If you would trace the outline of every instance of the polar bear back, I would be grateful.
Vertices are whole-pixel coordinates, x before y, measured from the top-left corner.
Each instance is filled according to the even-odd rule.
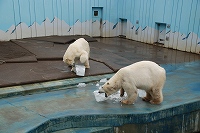
[[[64,56],[69,57],[71,56],[78,57],[82,54],[83,51],[86,51],[88,54],[89,56],[90,50],[89,44],[84,38],[80,38],[76,40],[76,41],[69,45],[69,46],[66,51]],[[72,55],[72,53],[74,54],[76,55]]]
[[[117,72],[117,76],[122,78],[122,81],[127,82],[128,82],[135,85],[138,89],[142,89],[147,91],[153,87],[158,86],[163,86],[166,79],[166,74],[165,69],[161,67],[157,64],[153,62],[149,61],[142,61],[135,63],[126,67],[122,68]]]

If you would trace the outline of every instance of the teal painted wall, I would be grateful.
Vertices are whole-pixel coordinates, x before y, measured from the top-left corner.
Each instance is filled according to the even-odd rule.
[[[157,37],[156,23],[163,23],[171,26],[166,29],[166,39],[163,46],[185,51],[199,53],[200,49],[200,0],[0,0],[0,40],[20,39],[21,38],[42,36],[57,35],[65,35],[86,34],[92,36],[92,32],[95,30],[92,26],[92,7],[102,7],[102,36],[107,37],[117,36],[121,34],[121,22],[119,18],[127,19],[126,37],[130,39],[147,43],[153,44]],[[136,23],[137,20],[140,23]]]

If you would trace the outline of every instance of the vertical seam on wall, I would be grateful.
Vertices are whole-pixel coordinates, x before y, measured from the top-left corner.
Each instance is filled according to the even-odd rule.
[[[197,2],[196,6],[194,20],[196,18],[196,14],[197,10],[198,0],[197,1]],[[194,33],[194,28],[195,20],[193,24],[193,29],[192,30]],[[190,52],[191,52],[192,45],[192,41],[191,43]],[[193,40],[193,33],[192,35],[192,39],[190,40]],[[198,38],[198,33],[197,36]]]
[[[29,27],[31,31],[31,38],[32,36],[32,26],[31,21],[32,23],[31,18],[31,11],[30,4],[30,0],[28,0],[29,4],[29,14],[30,18],[28,19],[30,19],[30,23]]]
[[[86,14],[88,12],[86,11],[87,7],[86,9],[87,2],[85,2],[85,28],[84,26],[85,30],[85,35],[87,33],[86,28],[87,25],[86,24],[87,20],[88,22]]]
[[[163,18],[163,22],[166,22],[164,20],[165,14],[166,2],[166,0],[165,0],[164,7],[164,11]]]
[[[133,26],[132,19],[132,15],[131,15],[133,8],[132,3],[133,5],[132,1],[133,0],[131,0],[131,4],[130,15],[130,22]],[[130,38],[128,39],[132,39],[132,30],[130,26],[129,27],[129,34]]]
[[[172,6],[172,7],[171,20],[170,25],[172,24],[172,18],[174,7],[174,0]],[[171,25],[170,28],[171,32],[170,30],[169,37],[170,37],[172,30],[171,29]],[[172,49],[173,47],[173,39],[172,41]],[[168,42],[170,43],[170,41]],[[169,44],[169,45],[170,45],[171,44]],[[168,45],[168,47],[169,47],[169,46]]]
[[[149,10],[148,0],[146,3],[146,14],[145,21],[146,25],[145,28],[146,26],[145,31],[145,43],[148,43],[148,24],[149,26],[148,21],[149,23],[148,18],[150,16],[147,15]]]
[[[119,16],[118,11],[118,7],[119,3],[118,5],[119,1],[120,0],[117,0],[117,24],[118,22],[117,32],[116,30],[117,34],[121,34],[119,32]]]
[[[142,33],[141,33],[141,40],[142,42],[145,42],[145,29],[144,28],[147,27],[145,26],[146,25],[146,12],[145,12],[146,9],[145,9],[146,8],[146,4],[147,2],[145,3],[144,0],[143,0],[144,4],[143,4],[143,12],[142,15],[144,16],[142,18],[143,21],[142,21],[144,25],[144,27],[142,27],[141,31]],[[144,30],[143,30],[144,29]]]
[[[170,33],[169,34],[168,39],[170,36],[171,28],[167,28],[170,30],[167,31],[166,29],[167,32],[164,34],[166,35],[166,33]],[[167,46],[165,47],[169,48],[169,39],[167,42]],[[166,11],[167,2],[165,5],[165,9]],[[166,26],[170,23],[166,23],[167,25]],[[166,41],[166,36],[165,38]],[[171,17],[170,18],[171,20]]]
[[[154,20],[153,16],[154,14],[155,4],[155,0],[154,0],[153,5],[153,9],[152,18],[152,26],[154,25],[155,25],[155,22],[153,20]],[[152,29],[153,29],[153,26],[151,30],[151,39],[153,34],[154,33]],[[153,44],[154,42],[154,35],[153,37]],[[152,34],[152,32],[153,32],[153,33]]]
[[[164,35],[165,33],[164,40],[164,47],[167,47],[165,46],[166,42],[166,28],[165,15],[166,4],[166,0],[165,0],[164,7],[163,22],[165,23],[165,31]]]
[[[15,16],[16,18],[15,13],[14,0],[12,0],[13,4],[13,10],[14,16],[15,28],[11,33],[12,34],[15,32],[15,37],[17,40],[16,29],[16,20]],[[14,31],[14,30],[15,30],[15,31]]]
[[[141,5],[141,0],[140,0],[139,11],[139,16],[138,21],[139,21],[138,25],[138,29],[139,31],[139,26],[141,22],[140,21],[140,15],[141,17],[140,13]],[[139,38],[137,33],[137,41],[139,41],[138,38]]]
[[[91,35],[93,35],[91,26],[90,25],[89,28],[89,35],[93,36]],[[92,9],[91,8],[89,9],[90,17],[92,17],[93,14]],[[89,5],[90,3],[89,7],[91,7],[92,7],[91,0],[90,1]],[[91,18],[90,23],[91,21],[91,25],[92,25],[92,18]]]
[[[81,1],[81,20],[80,18],[81,26],[81,33],[80,33],[82,36],[82,19],[83,21],[82,16],[82,0]]]
[[[111,32],[107,30],[107,28],[108,30],[110,26],[109,15],[107,13],[107,23],[108,21],[107,25],[108,23],[107,27],[106,31],[106,34],[109,38],[109,32]],[[107,7],[107,11],[109,11],[109,7],[108,0],[106,2]],[[108,31],[108,32],[107,33],[107,31]]]
[[[35,9],[36,11],[35,6],[35,0],[34,3],[34,11],[35,23],[35,29],[36,36],[37,38],[37,33],[36,20],[36,13]]]
[[[57,23],[56,27],[57,31],[56,35],[58,35],[58,26],[59,28],[58,21],[58,1],[56,0],[56,16],[57,20],[56,25]]]
[[[69,0],[68,1],[68,11],[69,19],[68,17],[69,21],[68,20],[69,24],[69,29],[68,30],[70,36],[70,31],[69,30],[71,26],[70,25],[70,19],[69,6]]]
[[[75,16],[74,11],[74,0],[73,1],[73,14],[72,18],[73,22],[73,36],[74,34],[74,24],[75,26],[74,18],[74,14]]]
[[[21,13],[20,9],[21,11],[20,4],[19,0],[18,0],[19,12],[20,24],[19,22],[21,33],[21,39],[22,37],[22,33],[21,20]]]
[[[200,19],[199,17],[199,22],[197,34],[197,41],[196,39],[197,44],[195,48],[195,52],[197,53],[197,48],[199,35],[200,33],[199,34],[200,28]],[[197,6],[198,4],[198,0],[197,1]],[[198,51],[199,53],[200,55],[200,51]]]
[[[45,35],[46,37],[46,23],[45,25],[46,21],[46,19],[45,15],[46,17],[45,12],[45,7],[44,0],[43,0],[43,4],[44,16],[44,22],[43,20],[44,25]]]
[[[142,37],[142,33],[143,33],[142,29],[143,29],[142,25],[144,21],[143,20],[144,15],[143,17],[144,9],[144,4],[141,4],[142,8],[142,12],[141,15],[142,13],[141,17],[142,15],[141,20],[143,21],[139,24],[141,24],[141,28],[140,41],[143,42]],[[143,1],[144,3],[144,0],[140,0]]]
[[[105,35],[104,36],[106,37],[106,27],[107,23],[105,23],[105,25],[103,26],[105,26],[104,29],[104,33]],[[105,11],[107,12],[107,1],[105,4]],[[106,16],[107,18],[107,14],[106,12],[105,15],[105,22],[106,22],[106,18],[107,20]]]
[[[63,28],[62,27],[63,27],[63,23],[62,12],[62,1],[60,0],[60,5],[61,11],[61,29],[60,27],[61,31],[61,35],[63,35],[63,31],[62,33]]]
[[[53,22],[52,20],[53,24],[53,35],[55,35],[54,26],[55,28],[55,22],[54,24],[55,20],[54,9],[54,4],[52,0],[52,8],[53,18]]]
[[[176,12],[175,21],[174,29],[174,33],[178,31],[175,31],[176,27],[176,22],[177,18],[176,20],[177,16],[177,13],[179,0],[178,0],[176,8]],[[173,36],[173,46],[174,44],[174,34]],[[176,48],[175,47],[175,49],[176,49]]]
[[[189,21],[187,31],[187,35],[189,32],[189,28],[191,16],[192,8],[193,0],[192,0],[191,7],[190,5],[190,10]],[[188,42],[186,38],[186,43],[185,52],[187,48],[187,42]]]
[[[109,13],[109,36],[111,36],[111,27],[110,29],[111,18],[110,20],[111,16],[110,18],[111,13]],[[110,12],[111,10],[111,6],[112,8],[111,4],[111,0],[110,1]]]
[[[134,4],[133,15],[133,24],[135,25],[135,20],[134,22],[135,18],[135,2],[134,0]],[[132,35],[135,36],[135,33],[133,29],[132,31]],[[133,27],[135,28],[135,26]]]
[[[144,30],[144,42],[147,43],[148,34],[148,28],[147,28]],[[149,2],[146,2],[146,7],[145,18],[145,22],[146,26],[145,27],[149,26],[146,24],[148,24],[147,21],[148,21],[146,17],[147,17],[147,3]],[[147,33],[145,32],[147,29]],[[147,37],[145,38],[146,35]]]
[[[149,13],[148,18],[149,16],[148,21],[148,26],[147,35],[148,33],[147,38],[147,42],[150,43],[152,41],[148,42],[148,40],[150,38],[151,41],[151,34],[150,37],[149,37],[149,33],[150,21],[150,17],[151,5],[151,1],[149,1]],[[150,30],[151,30],[151,29],[150,28]]]
[[[178,16],[180,16],[178,29],[179,32],[177,40],[177,43],[176,50],[179,44],[179,41],[180,29],[181,18],[182,12],[183,0],[182,0],[181,9],[180,15]]]

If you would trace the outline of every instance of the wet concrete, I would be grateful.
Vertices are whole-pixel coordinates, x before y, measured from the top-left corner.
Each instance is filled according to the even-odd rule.
[[[65,129],[65,131],[92,131],[88,129],[92,129],[98,131],[103,129],[110,132],[122,132],[131,132],[135,131],[140,132],[145,131],[149,132],[153,131],[186,132],[195,132],[200,131],[200,123],[199,119],[200,107],[200,77],[200,55],[165,48],[158,46],[146,44],[116,37],[117,38],[95,38],[99,42],[90,42],[91,50],[91,70],[86,72],[86,77],[77,77],[61,60],[61,54],[51,50],[51,52],[55,52],[58,56],[53,61],[49,58],[44,58],[39,61],[30,63],[4,63],[0,65],[0,70],[4,70],[0,72],[0,82],[4,84],[19,85],[15,86],[1,87],[0,92],[1,97],[0,102],[0,132],[53,132]],[[92,92],[98,88],[95,83],[91,83],[104,77],[109,78],[120,68],[140,60],[149,60],[154,61],[164,67],[167,73],[167,80],[163,90],[164,100],[161,105],[152,105],[141,100],[139,97],[134,105],[123,105],[110,100],[97,103]],[[86,87],[82,88],[75,87],[79,82],[84,82],[88,83]],[[65,47],[69,44],[61,44],[57,50],[62,50],[61,47]],[[38,60],[37,55],[45,56],[47,55],[40,53],[35,53]],[[23,84],[27,80],[35,84]],[[37,40],[35,41],[43,42],[43,40]],[[53,44],[49,40],[48,44]],[[39,74],[40,80],[37,79]],[[45,41],[44,48],[47,43]],[[155,125],[159,125],[159,131],[157,126]]]
[[[163,90],[164,100],[160,105],[152,105],[149,103],[142,101],[142,99],[138,97],[137,101],[132,105],[124,105],[119,102],[109,100],[101,102],[96,102],[93,92],[98,89],[97,82],[89,83],[84,87],[79,88],[75,86],[68,88],[63,87],[70,84],[63,80],[62,89],[58,91],[52,91],[44,93],[35,94],[3,99],[0,100],[0,132],[52,132],[65,129],[78,129],[84,131],[83,128],[108,127],[117,127],[118,130],[127,132],[136,130],[136,127],[129,130],[125,130],[120,127],[126,124],[134,124],[142,126],[142,124],[148,125],[152,122],[152,126],[144,126],[147,132],[154,131],[154,132],[159,131],[182,132],[194,132],[200,131],[200,121],[199,117],[200,105],[200,92],[199,88],[200,84],[200,61],[196,62],[175,64],[165,64],[161,66],[167,70],[167,80]],[[159,123],[160,127],[155,127],[154,123]],[[78,82],[84,81],[77,77]],[[145,130],[143,129],[138,129],[139,132]],[[173,121],[175,117],[177,121]],[[178,125],[173,123],[180,123]],[[91,77],[92,80],[95,77]]]
[[[116,37],[117,38],[95,38],[100,42],[104,44],[102,45],[95,46],[102,49],[106,49],[106,50],[125,58],[132,62],[135,62],[143,60],[150,60],[155,62],[159,64],[175,63],[179,63],[196,61],[200,60],[200,55],[176,50],[167,48],[161,46],[149,44],[144,43]]]

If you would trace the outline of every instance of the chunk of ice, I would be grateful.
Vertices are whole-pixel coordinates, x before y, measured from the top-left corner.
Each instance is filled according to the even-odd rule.
[[[100,86],[98,82],[96,85],[96,86]]]
[[[106,96],[105,98],[105,93],[99,93],[99,90],[96,90],[93,92],[96,100],[98,102],[107,100]]]
[[[125,92],[123,97],[120,97],[120,91],[117,92],[107,97],[105,97],[105,93],[99,93],[99,90],[96,90],[93,92],[96,100],[98,102],[108,100],[110,100],[114,102],[112,103],[116,103],[121,101],[127,98],[127,96],[126,92]]]
[[[146,92],[144,90],[138,89],[138,93],[139,97],[141,97],[142,98],[146,96]]]
[[[86,84],[84,83],[80,83],[76,86],[81,88],[86,86]]]
[[[107,78],[103,78],[105,79],[101,79],[100,82],[104,83],[107,82]]]

